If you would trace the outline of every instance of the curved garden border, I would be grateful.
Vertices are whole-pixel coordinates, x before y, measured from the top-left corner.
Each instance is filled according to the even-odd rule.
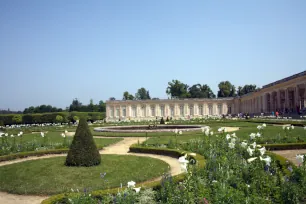
[[[181,151],[173,149],[169,149],[163,148],[165,149],[157,148],[139,147],[136,145],[132,145],[130,148],[130,152],[139,153],[145,153],[163,155],[177,158],[183,155],[188,154],[189,158],[195,160],[196,162],[195,164],[200,167],[204,167],[205,165],[205,160],[203,156],[197,154],[194,156],[195,155],[190,155],[191,152]],[[57,202],[61,203],[62,202],[68,199],[68,196],[74,196],[78,194],[76,193],[63,193],[61,194],[55,195],[43,200],[41,204],[53,204]],[[108,194],[114,194],[118,192],[118,187],[116,188],[101,190],[99,190],[91,192],[91,196],[93,197],[100,198]],[[159,189],[161,186],[160,181],[146,181],[136,185],[136,187],[140,187],[139,186],[147,188]],[[183,173],[173,176],[173,180],[174,182],[178,182],[182,181],[185,177],[186,173]],[[123,191],[126,187],[122,189]]]
[[[149,132],[147,133],[154,132],[172,132],[178,127],[180,127],[179,131],[191,131],[202,130],[200,129],[204,126],[202,125],[158,125],[158,127],[166,127],[168,128],[160,129],[156,129],[138,130],[126,130],[128,129],[121,130],[119,129],[127,128],[148,127],[148,125],[132,125],[134,126],[128,125],[130,126],[116,126],[100,127],[94,128],[94,131],[99,132],[108,132],[127,133],[144,133]]]

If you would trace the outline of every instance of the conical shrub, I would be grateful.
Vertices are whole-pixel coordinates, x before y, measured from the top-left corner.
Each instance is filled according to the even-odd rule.
[[[101,157],[97,148],[95,142],[88,126],[87,121],[83,118],[80,119],[80,120],[74,137],[67,156],[66,159],[65,165],[70,166],[92,166],[97,165],[101,163]]]

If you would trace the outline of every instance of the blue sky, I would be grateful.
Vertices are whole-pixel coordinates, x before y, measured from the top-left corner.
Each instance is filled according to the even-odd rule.
[[[236,86],[250,84],[261,86],[274,81],[305,70],[306,60],[306,1],[302,0],[214,1],[144,0],[81,1],[1,0],[0,5],[0,109],[22,110],[26,107],[47,104],[63,108],[69,105],[74,97],[87,104],[91,98],[96,102],[113,97],[121,100],[124,90],[134,94],[140,86],[148,89],[152,97],[167,98],[165,91],[169,81],[176,79],[191,85],[196,83],[207,84],[216,92],[218,83],[226,79]]]

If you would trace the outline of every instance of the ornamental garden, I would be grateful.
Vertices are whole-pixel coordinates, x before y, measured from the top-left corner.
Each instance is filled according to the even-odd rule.
[[[22,203],[41,203],[45,204],[66,203],[113,203],[171,203],[259,203],[306,203],[306,164],[305,160],[306,148],[306,120],[302,118],[295,120],[285,118],[281,119],[256,117],[252,119],[234,118],[209,117],[186,120],[131,121],[106,123],[102,120],[89,120],[82,117],[76,118],[75,123],[42,123],[3,125],[0,130],[0,203],[13,203],[12,199]],[[134,131],[105,131],[109,126],[116,127],[129,127]],[[187,126],[196,126],[201,128],[192,129]]]

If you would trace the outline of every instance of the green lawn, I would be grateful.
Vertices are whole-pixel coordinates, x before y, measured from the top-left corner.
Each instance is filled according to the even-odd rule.
[[[285,141],[285,133],[281,126],[267,125],[263,132],[263,136],[260,138],[256,138],[257,143],[289,143],[302,142],[306,142],[306,130],[302,127],[295,127],[289,134],[289,135]],[[242,140],[250,140],[250,133],[257,133],[258,131],[257,126],[261,124],[256,123],[246,122],[238,122],[237,124],[233,123],[220,123],[206,124],[211,127],[215,136],[219,127],[240,127],[239,131],[235,131],[236,135]],[[170,140],[175,143],[175,137],[173,133],[170,135],[165,134],[160,136],[154,137],[149,138],[146,143],[149,144],[168,144]],[[201,131],[190,131],[188,132],[183,132],[183,134],[177,136],[178,143],[182,143],[187,142],[192,139],[197,139],[204,136]],[[214,136],[211,137],[213,140]]]
[[[5,191],[10,193],[25,194],[48,195],[69,192],[71,188],[83,191],[83,189],[96,190],[117,187],[121,185],[126,186],[128,181],[134,180],[137,183],[161,176],[164,173],[168,171],[168,164],[165,162],[160,160],[147,157],[143,157],[123,155],[102,155],[102,161],[100,165],[91,167],[67,167],[64,165],[65,157],[60,157],[28,161],[0,167],[0,190]],[[105,171],[107,175],[103,178],[100,177],[100,173],[104,173]]]
[[[29,142],[34,141],[37,143],[41,143],[41,145],[44,141],[44,138],[41,137],[40,133],[33,133],[31,134],[24,134],[22,137],[23,142]],[[124,139],[121,138],[94,138],[95,142],[96,142],[97,146],[101,147],[109,145],[120,141]],[[44,134],[47,137],[48,143],[62,143],[64,139],[61,135],[61,132],[49,132]],[[17,144],[20,140],[20,137],[16,137],[16,140]],[[67,140],[72,141],[73,137],[67,137]],[[13,140],[10,136],[8,141],[12,141]]]

